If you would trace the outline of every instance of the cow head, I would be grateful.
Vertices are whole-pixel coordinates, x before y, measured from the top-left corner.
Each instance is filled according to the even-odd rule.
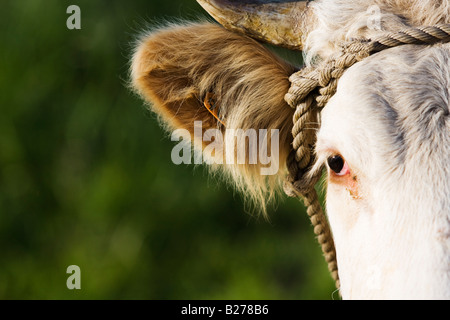
[[[328,179],[327,188],[327,212],[336,246],[342,297],[347,298],[450,298],[450,62],[450,46],[445,43],[433,46],[411,45],[392,49],[376,54],[354,65],[340,79],[337,91],[321,113],[320,122],[307,123],[308,128],[317,132],[315,142],[316,170],[326,167]],[[292,110],[283,99],[290,86],[289,77],[297,68],[280,59],[252,38],[303,51],[306,63],[310,66],[333,55],[342,42],[353,38],[366,39],[410,26],[419,26],[450,22],[450,3],[435,0],[417,1],[395,0],[325,0],[312,2],[307,8],[303,2],[277,1],[204,1],[199,1],[226,29],[211,23],[184,23],[149,32],[142,37],[134,54],[132,66],[132,82],[135,89],[148,101],[170,130],[182,128],[194,140],[201,138],[195,146],[203,151],[214,168],[222,169],[248,197],[263,205],[271,198],[286,175],[285,163],[291,149]],[[264,137],[265,145],[278,169],[270,174],[260,174],[268,166],[267,161],[252,161],[250,134],[237,142],[226,134],[231,130],[277,130],[277,136]],[[244,161],[217,161],[217,159],[236,159],[235,150],[246,144]],[[276,149],[268,147],[275,142],[279,143]],[[210,146],[213,141],[215,146],[213,153]]]

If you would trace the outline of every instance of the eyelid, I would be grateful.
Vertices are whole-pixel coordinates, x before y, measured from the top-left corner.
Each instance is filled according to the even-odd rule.
[[[350,174],[350,169],[348,164],[344,157],[341,156],[344,161],[344,165],[340,173],[335,173],[335,172],[331,170],[331,173],[339,177],[346,176],[344,175]]]
[[[349,165],[345,157],[339,152],[334,149],[330,148],[329,148],[325,150],[321,150],[322,153],[321,158],[323,157],[325,159],[326,165],[328,169],[329,174],[333,176],[337,179],[339,179],[348,175],[351,174],[351,170]],[[328,162],[327,160],[332,157],[339,157],[343,160],[344,164],[342,168],[340,173],[337,173],[329,167]]]
[[[315,165],[313,169],[317,170],[319,167],[326,166],[328,170],[330,175],[334,176],[337,180],[347,175],[345,174],[339,175],[329,168],[327,162],[328,158],[336,156],[340,156],[344,161],[344,167],[348,168],[348,173],[353,174],[353,171],[350,166],[346,159],[338,149],[334,147],[335,144],[322,139],[317,142],[315,151],[317,156],[317,160]]]

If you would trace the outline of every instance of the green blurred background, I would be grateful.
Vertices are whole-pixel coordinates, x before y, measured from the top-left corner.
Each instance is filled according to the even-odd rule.
[[[3,0],[0,23],[1,46],[0,55],[0,299],[331,299],[334,286],[302,205],[298,200],[285,198],[269,209],[270,223],[247,213],[241,197],[229,186],[208,176],[205,168],[172,164],[170,154],[173,144],[141,101],[126,88],[130,53],[137,34],[150,24],[180,18],[192,20],[207,16],[195,1],[118,0],[76,1],[48,0]],[[68,30],[66,8],[74,3],[81,8],[82,30]],[[73,264],[81,267],[81,290],[68,290],[66,268]],[[283,53],[298,58],[301,54]]]

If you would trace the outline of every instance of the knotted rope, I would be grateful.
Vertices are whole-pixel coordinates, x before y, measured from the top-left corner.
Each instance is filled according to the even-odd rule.
[[[286,193],[290,196],[298,196],[302,197],[319,243],[321,247],[330,272],[339,290],[340,286],[335,247],[330,228],[319,202],[317,194],[314,188],[321,175],[321,170],[310,174],[310,169],[315,161],[313,150],[315,142],[315,130],[318,125],[320,112],[336,92],[338,81],[345,71],[356,63],[376,53],[386,49],[408,44],[423,45],[430,45],[442,42],[450,42],[450,23],[436,26],[406,29],[397,33],[391,33],[373,40],[355,40],[342,45],[339,52],[314,68],[305,68],[295,73],[290,77],[291,85],[289,92],[285,96],[286,101],[295,111],[293,119],[294,124],[292,132],[293,136],[293,149],[287,160],[287,166],[289,174],[284,187]]]

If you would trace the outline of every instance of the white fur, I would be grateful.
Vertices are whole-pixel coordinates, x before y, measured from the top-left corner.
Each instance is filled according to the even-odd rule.
[[[420,46],[408,46],[386,50],[351,67],[340,80],[337,92],[322,112],[322,122],[317,141],[316,151],[321,162],[332,152],[338,152],[345,158],[358,182],[358,197],[351,196],[346,186],[329,179],[327,191],[327,211],[336,247],[342,296],[346,299],[450,299],[450,118],[449,114],[450,78],[450,45],[436,45],[432,47]],[[333,54],[340,43],[353,38],[371,38],[409,26],[431,25],[441,23],[450,23],[450,1],[424,0],[324,0],[311,3],[314,18],[306,22],[304,43],[306,62],[310,65]],[[381,30],[367,28],[368,8],[375,5],[380,9]]]
[[[319,157],[331,149],[337,150],[346,160],[354,174],[358,177],[359,199],[353,199],[343,185],[328,183],[327,198],[327,210],[336,246],[342,297],[346,299],[450,299],[450,137],[449,96],[450,74],[450,45],[432,48],[410,47],[392,49],[371,57],[353,67],[341,78],[337,92],[322,113],[322,126],[318,134],[317,150]]]
[[[353,38],[368,39],[391,32],[395,32],[410,26],[424,26],[450,22],[450,1],[432,0],[323,0],[311,2],[310,19],[305,19],[302,27],[304,36],[303,40],[304,52],[307,64],[313,63],[317,57],[325,58],[333,54],[340,44]],[[371,22],[375,19],[379,19],[381,30],[372,27]],[[376,17],[373,10],[374,6],[381,15]]]

